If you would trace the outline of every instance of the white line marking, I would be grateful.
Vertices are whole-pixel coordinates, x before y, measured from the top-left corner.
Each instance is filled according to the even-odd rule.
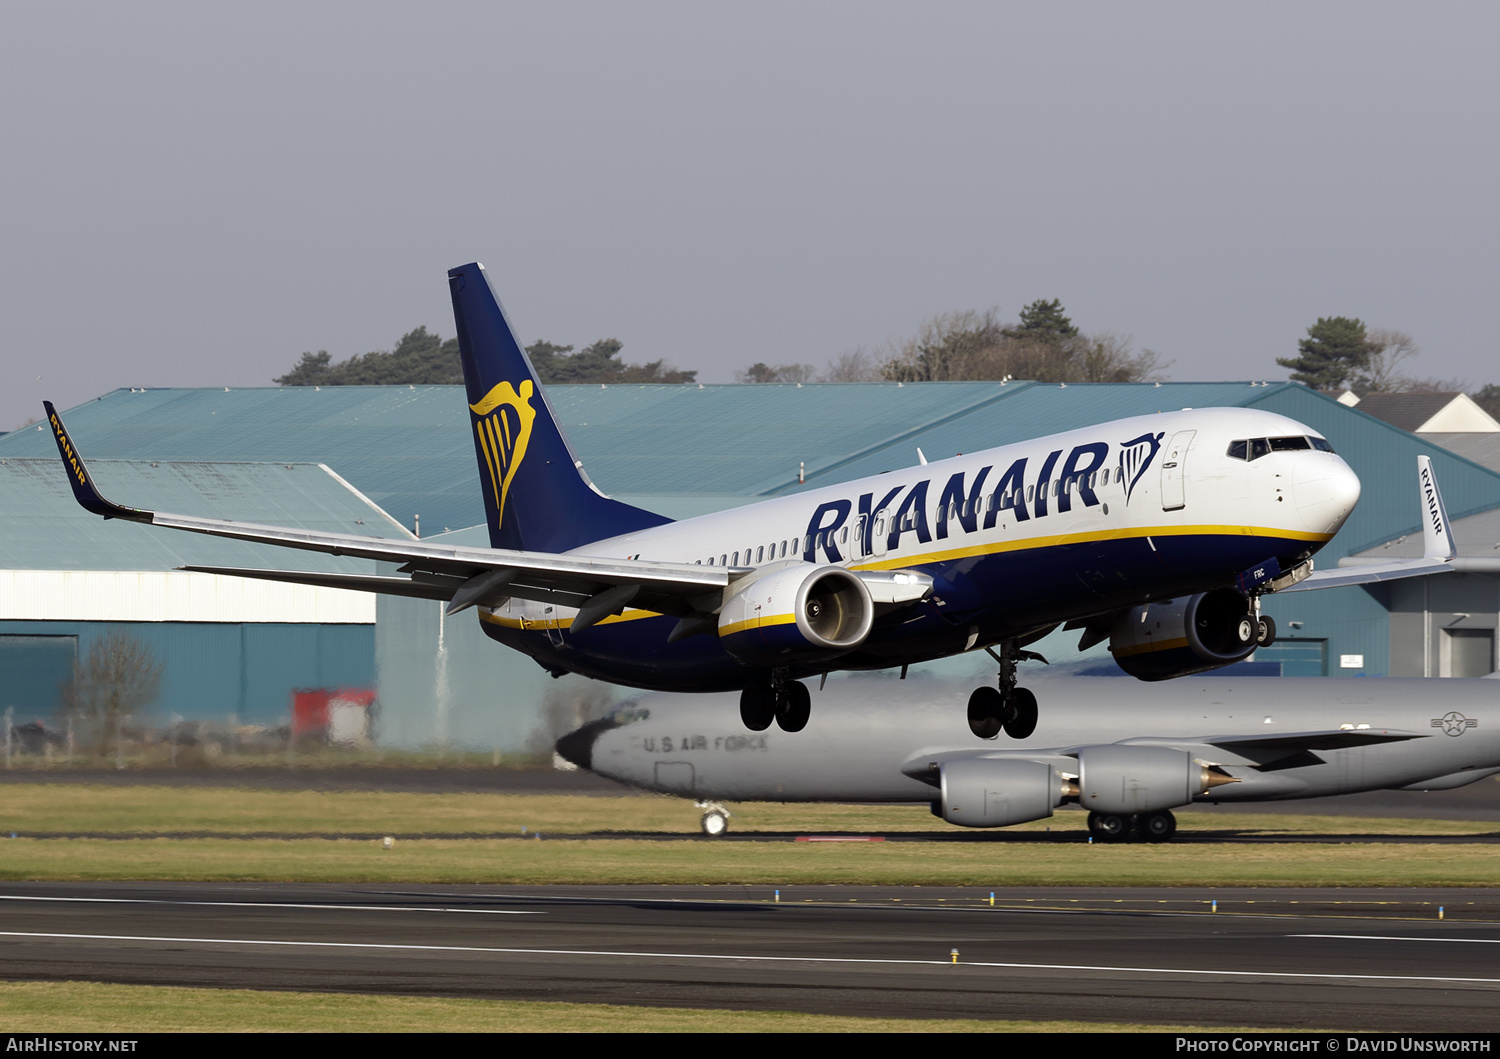
[[[443,907],[297,903],[210,901],[197,901],[158,899],[0,895],[0,901],[90,903],[122,903],[200,907],[225,907],[335,910],[440,912],[469,914],[532,915],[547,914],[542,911],[452,908]]]
[[[1500,939],[1465,938],[1449,937],[1425,937],[1381,936],[1337,934],[1294,934],[1287,937],[1332,939],[1345,940],[1391,940],[1398,941],[1500,944]]]
[[[950,966],[950,960],[938,960],[814,957],[596,950],[576,950],[437,945],[179,937],[137,936],[0,931],[0,937],[208,944],[433,952],[458,952],[521,955],[599,956],[650,959],[886,965],[899,966]],[[1500,985],[1500,978],[1380,975],[1143,967],[968,961],[958,966],[1006,969],[1074,971],[1272,978],[1455,983]]]

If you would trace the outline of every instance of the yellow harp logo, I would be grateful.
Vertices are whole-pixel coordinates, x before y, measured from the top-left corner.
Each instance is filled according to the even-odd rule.
[[[500,523],[511,482],[525,455],[536,413],[530,403],[534,390],[533,382],[529,379],[521,382],[519,394],[509,381],[498,384],[477,404],[470,405],[479,446],[489,471],[497,512],[497,527]]]

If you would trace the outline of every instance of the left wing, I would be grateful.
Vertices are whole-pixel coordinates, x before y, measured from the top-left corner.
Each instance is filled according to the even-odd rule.
[[[500,549],[445,546],[202,518],[120,506],[101,494],[51,402],[43,402],[77,502],[88,511],[107,519],[113,518],[222,537],[345,556],[399,563],[406,577],[218,567],[183,567],[187,570],[450,601],[450,615],[474,605],[497,606],[510,597],[548,602],[580,610],[574,629],[587,627],[627,605],[666,614],[687,615],[697,610],[718,610],[724,588],[753,571],[682,563],[646,562]]]

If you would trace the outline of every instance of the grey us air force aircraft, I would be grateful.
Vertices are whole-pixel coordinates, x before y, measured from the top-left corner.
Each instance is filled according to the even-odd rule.
[[[958,720],[950,702],[963,691],[946,682],[855,678],[832,681],[820,696],[818,715],[799,737],[743,732],[732,696],[643,695],[560,739],[558,753],[584,769],[646,789],[695,797],[704,805],[704,832],[721,834],[728,822],[720,800],[930,803],[935,816],[967,827],[998,827],[1051,817],[1060,806],[1087,809],[1089,830],[1102,839],[1167,841],[1177,828],[1171,809],[1197,802],[1226,803],[1296,799],[1383,789],[1430,790],[1457,788],[1500,772],[1500,679],[1185,678],[1154,687],[1116,678],[1055,678],[1042,682],[1048,706],[1035,731],[1024,738],[989,741],[976,737]]]
[[[183,569],[435,599],[451,614],[474,607],[487,636],[531,656],[555,676],[570,672],[647,690],[739,691],[741,718],[750,730],[800,730],[809,720],[811,697],[802,679],[832,671],[896,667],[981,648],[999,662],[998,683],[971,693],[967,720],[980,736],[1036,724],[1037,699],[1017,683],[1016,662],[1037,656],[1024,648],[1063,622],[1110,646],[1128,672],[1150,681],[1232,664],[1275,637],[1259,606],[1261,593],[1357,576],[1349,571],[1312,571],[1312,557],[1344,523],[1359,498],[1359,479],[1318,432],[1280,415],[1244,408],[1209,408],[1115,421],[677,522],[605,497],[585,475],[480,264],[467,264],[448,273],[491,548],[461,547],[297,530],[150,511],[116,504],[101,495],[54,407],[45,408],[77,501],[96,515],[251,541],[401,564],[395,576],[211,567]],[[1359,569],[1361,581],[1426,572],[1431,558]]]

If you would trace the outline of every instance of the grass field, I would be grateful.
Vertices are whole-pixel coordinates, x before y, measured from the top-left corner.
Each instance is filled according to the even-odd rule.
[[[0,982],[0,1026],[26,1028],[25,1032],[130,1034],[149,1032],[729,1032],[920,1033],[943,1032],[1242,1032],[1221,1027],[1155,1026],[1103,1023],[1015,1021],[879,1019],[768,1012],[420,997],[196,989],[75,982]]]
[[[776,885],[829,883],[898,885],[1489,886],[1500,876],[1500,847],[1485,843],[1345,842],[1343,835],[1450,836],[1493,833],[1495,825],[1481,822],[1185,813],[1183,828],[1262,837],[1327,835],[1329,842],[1116,845],[1086,844],[1083,813],[1069,812],[1006,832],[1060,831],[1077,841],[1010,841],[1003,832],[978,841],[849,843],[668,841],[645,838],[569,838],[565,836],[619,832],[697,835],[698,811],[686,800],[649,795],[614,797],[296,791],[19,784],[0,788],[0,833],[22,836],[0,840],[0,878],[15,880],[188,880],[538,884],[658,883]],[[734,805],[734,830],[785,834],[849,831],[896,835],[914,831],[953,831],[921,807],[763,804]],[[513,835],[515,838],[400,838],[389,850],[379,841],[338,835]],[[98,837],[35,839],[37,832],[88,833]],[[131,837],[197,832],[246,837]]]
[[[653,832],[697,835],[700,811],[685,798],[646,794],[618,797],[369,791],[268,790],[206,787],[128,787],[34,783],[0,785],[0,834],[44,832],[130,834],[199,832],[305,834],[581,834],[603,832]],[[731,804],[733,832],[779,831],[942,832],[977,834],[942,822],[921,805],[861,805],[782,803]],[[1183,813],[1178,819],[1183,830],[1241,831],[1253,834],[1306,834],[1474,835],[1500,831],[1494,822],[1235,813],[1220,809],[1212,813]],[[1003,829],[1004,833],[1051,831],[1085,832],[1085,813],[1061,809],[1053,818]]]

